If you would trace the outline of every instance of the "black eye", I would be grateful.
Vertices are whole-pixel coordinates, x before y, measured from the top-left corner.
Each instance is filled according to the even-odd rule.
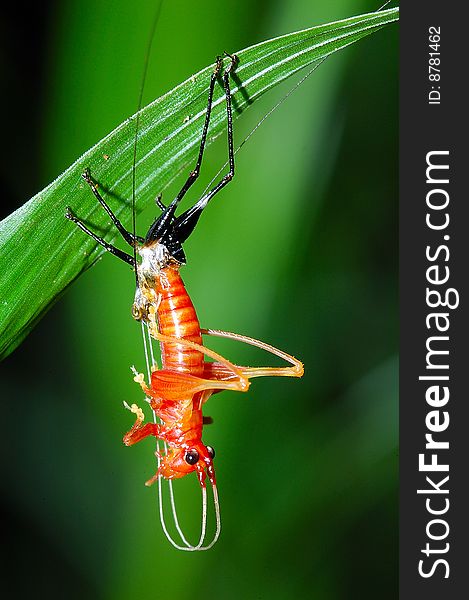
[[[199,455],[197,451],[195,450],[189,450],[185,455],[184,460],[190,465],[195,465],[199,460]]]
[[[208,453],[213,460],[215,456],[215,451],[213,447],[207,445],[206,448]]]

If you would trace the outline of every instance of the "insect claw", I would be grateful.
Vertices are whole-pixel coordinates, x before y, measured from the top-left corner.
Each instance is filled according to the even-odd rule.
[[[230,65],[226,68],[225,73],[225,74],[229,74],[230,72],[235,70],[235,69],[239,63],[239,59],[237,55],[235,54],[231,54],[225,51],[224,52],[224,56],[228,57],[231,61]]]
[[[82,174],[82,178],[89,184],[91,185],[93,183],[91,179],[91,172],[89,168],[90,167],[86,167]]]
[[[141,384],[144,383],[144,377],[143,373],[139,373],[136,369],[132,364],[131,369],[131,370],[134,376],[134,381]]]
[[[127,402],[124,401],[123,404],[126,409],[135,414],[138,421],[143,422],[144,420],[144,414],[142,409],[135,404],[132,404],[130,407]]]
[[[133,378],[135,382],[140,384],[144,384],[144,375],[141,373],[137,373]]]
[[[75,218],[75,216],[70,207],[67,206],[65,210],[65,217],[70,220],[74,220]]]
[[[215,75],[219,75],[223,67],[223,57],[218,55],[216,58],[216,61],[214,71]]]

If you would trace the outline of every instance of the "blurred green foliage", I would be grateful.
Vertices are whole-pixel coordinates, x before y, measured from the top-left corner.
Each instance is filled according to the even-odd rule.
[[[258,130],[237,155],[237,177],[213,204],[186,245],[188,264],[182,273],[203,326],[237,331],[269,342],[303,359],[307,370],[303,380],[255,380],[247,396],[227,392],[213,398],[207,408],[215,423],[207,429],[205,440],[217,449],[216,463],[224,526],[219,543],[208,553],[188,554],[175,551],[162,535],[157,513],[156,491],[142,484],[156,470],[151,441],[128,449],[119,440],[133,420],[121,403],[141,400],[128,366],[144,367],[140,329],[129,316],[134,287],[132,273],[109,255],[80,279],[3,367],[2,396],[7,398],[4,441],[9,454],[2,483],[5,504],[12,509],[14,533],[9,544],[9,570],[18,596],[121,599],[310,598],[320,599],[397,598],[397,27],[391,26],[327,60]],[[135,110],[154,2],[72,0],[58,5],[50,23],[38,189]],[[233,51],[269,37],[379,8],[370,2],[353,0],[283,2],[279,0],[206,2],[165,2],[157,29],[144,96],[146,103],[209,63],[223,50]],[[236,125],[235,138],[239,144],[268,109],[293,86],[291,81],[267,95]],[[208,150],[200,183],[187,202],[195,199],[226,159],[225,141],[221,138]],[[265,357],[241,346],[219,342],[212,345],[237,363],[263,364]],[[197,521],[199,506],[180,496],[180,509],[185,519]],[[144,232],[152,217],[151,210],[138,219],[139,232]]]

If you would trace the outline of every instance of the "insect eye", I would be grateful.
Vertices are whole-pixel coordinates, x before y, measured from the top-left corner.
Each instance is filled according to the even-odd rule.
[[[199,455],[197,451],[195,450],[189,450],[185,455],[184,460],[190,465],[195,465],[199,460]]]
[[[213,460],[215,456],[215,451],[213,447],[207,445],[206,448],[208,453]]]

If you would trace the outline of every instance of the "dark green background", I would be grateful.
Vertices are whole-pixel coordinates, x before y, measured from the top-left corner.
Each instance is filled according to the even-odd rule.
[[[211,399],[206,411],[215,421],[204,437],[217,450],[216,464],[224,528],[219,542],[209,553],[179,553],[166,542],[158,520],[156,490],[142,484],[156,470],[151,440],[128,450],[120,441],[133,419],[122,407],[122,401],[142,402],[128,366],[144,367],[140,330],[130,316],[134,285],[131,270],[107,255],[66,293],[21,347],[2,364],[3,435],[3,501],[9,532],[5,538],[4,581],[13,597],[140,599],[291,598],[397,598],[397,26],[391,26],[328,59],[261,127],[237,155],[237,179],[215,200],[186,246],[188,263],[182,274],[204,326],[236,331],[267,341],[302,358],[307,369],[303,380],[255,380],[247,396],[226,392]],[[16,38],[13,50],[23,42],[32,59],[6,70],[12,107],[6,126],[13,138],[5,187],[19,204],[50,181],[91,145],[135,110],[154,2],[76,0],[50,6],[38,19],[41,31],[28,39]],[[207,65],[223,50],[233,51],[277,35],[377,9],[375,3],[355,0],[317,1],[234,0],[193,2],[173,0],[164,5],[155,38],[145,90],[147,102]],[[238,144],[266,112],[294,84],[292,80],[267,95],[234,125]],[[225,140],[220,138],[207,152],[202,180],[185,205],[195,199],[226,159]],[[234,343],[213,344],[236,363],[264,363],[266,357]],[[181,503],[182,518],[196,527],[199,507],[192,499]],[[142,234],[152,219],[153,208],[138,220]]]

